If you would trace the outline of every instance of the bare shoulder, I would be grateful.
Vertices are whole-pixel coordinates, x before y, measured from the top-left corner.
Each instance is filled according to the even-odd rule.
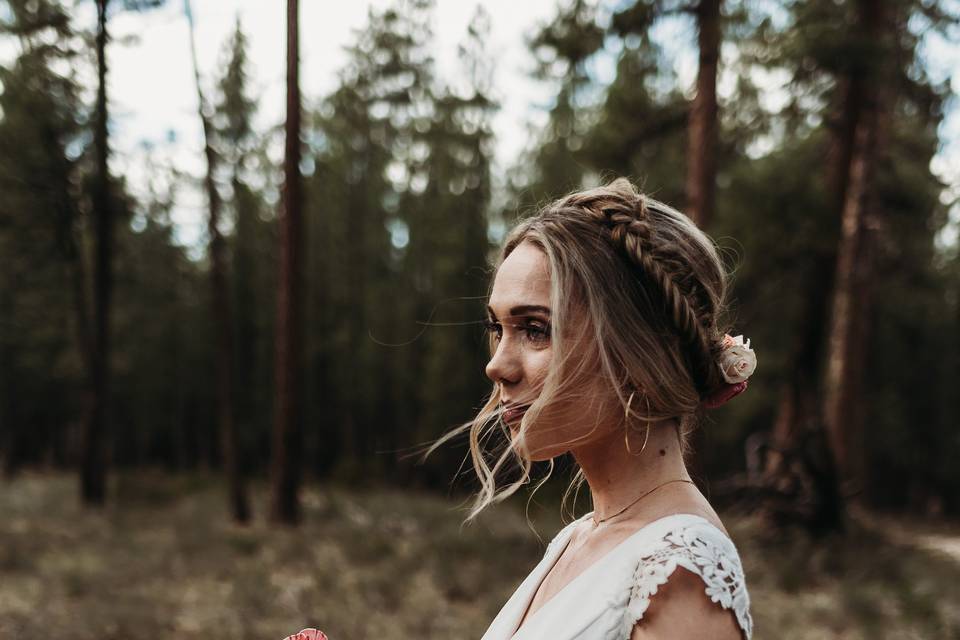
[[[719,604],[715,603],[706,595],[704,582],[698,575],[678,566],[666,583],[658,589],[642,619],[632,628],[631,640],[673,639],[678,640],[742,640],[742,634],[733,610],[724,608]]]
[[[687,485],[677,485],[663,495],[659,501],[651,505],[651,509],[642,516],[648,522],[664,516],[676,514],[689,514],[699,516],[703,518],[723,533],[729,537],[729,533],[724,526],[719,516],[706,498],[696,487]]]

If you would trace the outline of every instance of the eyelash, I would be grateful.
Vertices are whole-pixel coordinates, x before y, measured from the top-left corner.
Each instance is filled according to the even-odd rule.
[[[527,338],[535,342],[544,342],[548,340],[550,336],[550,330],[548,325],[542,327],[532,323],[527,323],[524,325],[513,325],[523,329],[526,333]],[[502,325],[489,319],[482,321],[486,331],[494,335],[496,340],[502,339]]]

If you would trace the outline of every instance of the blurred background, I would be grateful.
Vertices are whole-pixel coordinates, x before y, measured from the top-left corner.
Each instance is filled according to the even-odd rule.
[[[694,477],[720,510],[743,556],[759,638],[960,638],[960,403],[960,2],[952,0],[612,0],[268,2],[233,0],[0,0],[0,638],[278,638],[315,625],[333,638],[478,638],[563,522],[590,510],[588,495],[560,506],[572,465],[565,459],[534,498],[524,492],[461,528],[474,482],[462,437],[421,461],[421,447],[472,416],[490,391],[482,318],[496,247],[514,220],[568,191],[626,174],[652,196],[680,208],[717,240],[732,276],[733,332],[751,339],[760,364],[747,393],[710,414],[690,457]]]

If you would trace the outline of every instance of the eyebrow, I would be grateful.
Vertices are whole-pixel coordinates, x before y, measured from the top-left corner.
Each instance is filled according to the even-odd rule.
[[[519,316],[537,312],[550,316],[551,312],[549,308],[541,305],[520,305],[510,308],[509,313],[510,317]],[[492,308],[488,305],[487,310],[491,317],[496,318],[496,315]]]

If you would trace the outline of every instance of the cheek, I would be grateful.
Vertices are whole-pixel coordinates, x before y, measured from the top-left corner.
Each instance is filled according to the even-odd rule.
[[[544,349],[532,352],[526,363],[526,376],[532,387],[537,387],[541,385],[547,376],[551,359],[550,348]]]

